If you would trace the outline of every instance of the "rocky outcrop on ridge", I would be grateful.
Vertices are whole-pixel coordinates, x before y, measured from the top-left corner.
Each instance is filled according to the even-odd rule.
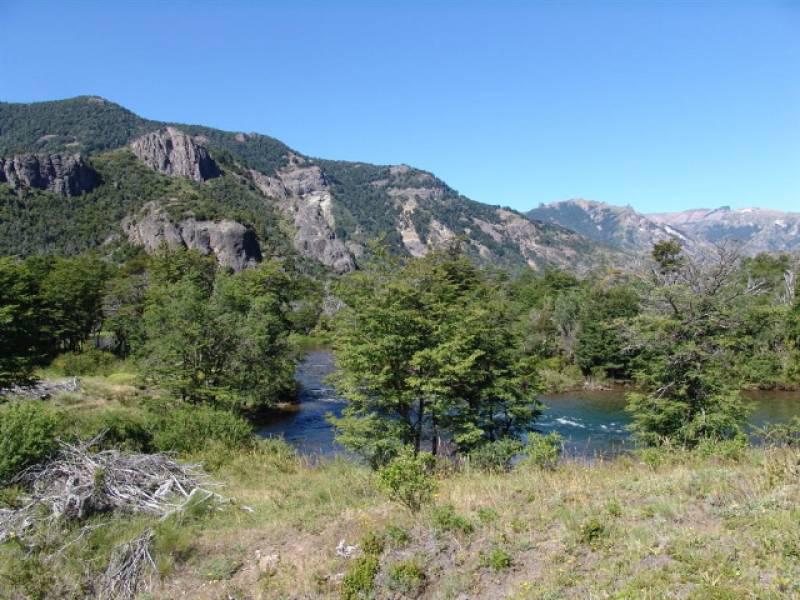
[[[54,154],[22,154],[7,159],[0,158],[0,182],[7,183],[14,189],[37,189],[49,191],[64,196],[76,196],[89,191],[99,184],[99,178],[97,174],[79,154],[70,155]]]
[[[293,244],[300,253],[315,259],[340,274],[355,270],[355,262],[352,251],[336,236],[333,209],[333,200],[329,185],[320,167],[301,157],[291,154],[288,165],[278,171],[275,176],[268,176],[251,169],[251,175],[255,184],[263,194],[276,200],[280,209],[292,219],[296,229]]]
[[[262,257],[261,250],[254,232],[243,225],[232,220],[208,221],[198,221],[191,217],[177,222],[173,221],[164,209],[155,203],[148,203],[137,216],[128,217],[123,221],[122,226],[130,243],[144,247],[147,252],[152,253],[164,246],[171,249],[183,247],[196,250],[205,255],[214,254],[220,265],[238,272],[259,262]]]
[[[220,172],[218,167],[201,141],[196,139],[173,127],[168,126],[140,137],[131,143],[131,149],[137,157],[154,170],[166,175],[181,177],[200,182],[219,176]]]

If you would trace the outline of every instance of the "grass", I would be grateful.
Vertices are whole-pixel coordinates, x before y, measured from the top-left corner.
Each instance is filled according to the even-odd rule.
[[[396,591],[427,598],[454,598],[463,593],[475,597],[546,598],[800,598],[800,453],[783,449],[746,449],[736,460],[692,453],[670,453],[656,469],[634,457],[593,464],[565,463],[553,471],[525,468],[502,474],[460,473],[441,479],[435,506],[414,515],[385,499],[376,489],[371,472],[341,459],[313,466],[298,458],[244,455],[215,473],[224,483],[227,494],[252,507],[253,513],[227,512],[205,519],[194,541],[197,556],[225,556],[243,548],[243,566],[227,580],[209,583],[189,565],[160,584],[155,597],[169,597],[178,587],[195,590],[198,598],[215,598],[234,590],[259,590],[263,598],[306,597],[385,597]],[[260,589],[255,552],[279,554],[279,565]],[[340,540],[361,547],[359,558],[337,557],[335,549]],[[278,470],[273,460],[291,462]]]
[[[780,448],[704,449],[694,452],[652,452],[592,463],[564,462],[549,470],[526,463],[507,473],[482,473],[471,469],[440,476],[434,501],[415,514],[386,498],[369,469],[341,458],[318,462],[297,457],[287,445],[273,440],[239,451],[211,445],[185,459],[204,463],[230,504],[156,524],[146,517],[94,517],[97,528],[47,563],[43,553],[28,554],[12,540],[0,545],[0,597],[80,598],[86,596],[85,572],[102,570],[114,545],[154,526],[158,572],[150,597],[214,599],[227,597],[280,598],[482,598],[540,599],[583,598],[651,599],[664,598],[800,598],[800,451]],[[91,414],[109,410],[134,410],[143,391],[119,378],[119,373],[87,379],[80,393],[51,400],[63,410]],[[339,543],[358,547],[350,559],[337,554]],[[0,504],[14,504],[14,490],[0,494]],[[43,540],[44,552],[61,546]]]

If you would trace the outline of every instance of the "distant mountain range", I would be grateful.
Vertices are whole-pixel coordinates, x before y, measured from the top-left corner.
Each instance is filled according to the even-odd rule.
[[[454,238],[461,238],[476,260],[504,267],[568,267],[581,270],[623,262],[619,252],[559,226],[533,221],[515,210],[471,201],[430,173],[404,165],[380,166],[366,163],[316,159],[292,149],[276,139],[260,134],[222,131],[208,127],[151,121],[101,97],[84,96],[66,100],[24,104],[0,103],[0,254],[74,253],[96,248],[107,253],[131,243],[151,251],[162,245],[188,247],[215,254],[222,264],[238,270],[268,255],[293,256],[340,274],[351,270],[363,261],[371,240],[380,239],[395,252],[418,256]]]
[[[621,251],[636,253],[647,252],[655,242],[672,238],[678,239],[689,253],[698,254],[708,252],[713,244],[728,240],[740,244],[744,254],[753,255],[763,252],[800,252],[800,213],[757,208],[733,209],[726,207],[714,209],[697,209],[672,213],[640,214],[629,206],[621,207],[599,202],[577,199],[543,205],[526,213],[530,218],[569,229],[589,239]]]

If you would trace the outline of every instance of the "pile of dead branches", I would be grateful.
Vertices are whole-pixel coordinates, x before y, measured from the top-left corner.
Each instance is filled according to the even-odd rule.
[[[65,525],[79,523],[78,534],[55,554],[59,554],[65,547],[79,542],[89,532],[100,525],[87,523],[86,518],[99,513],[132,514],[147,514],[162,519],[185,510],[194,503],[222,500],[221,496],[209,490],[212,485],[199,465],[181,464],[168,454],[133,454],[115,450],[91,451],[97,439],[81,444],[60,443],[59,451],[51,461],[29,468],[11,482],[23,488],[22,500],[16,509],[0,509],[0,544],[13,536],[25,544],[36,545],[38,536],[44,531],[51,539],[66,530]],[[155,565],[152,555],[153,530],[148,529],[139,537],[116,548],[107,569],[100,582],[99,596],[106,598],[132,598],[142,586],[147,587]]]
[[[28,529],[39,521],[81,521],[94,514],[107,512],[126,513],[144,513],[164,518],[183,509],[188,502],[203,498],[207,499],[216,495],[204,488],[210,484],[199,466],[183,464],[164,454],[134,454],[111,450],[91,452],[93,441],[82,444],[61,443],[58,454],[52,460],[24,471],[13,481],[26,490],[24,504],[19,509],[0,512],[0,543],[11,535],[23,539]]]

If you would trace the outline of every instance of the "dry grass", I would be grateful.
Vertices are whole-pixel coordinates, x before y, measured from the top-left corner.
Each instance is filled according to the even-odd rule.
[[[529,468],[502,475],[460,473],[441,480],[436,505],[453,505],[455,513],[472,524],[472,531],[444,531],[433,525],[431,509],[414,516],[377,494],[368,471],[340,460],[314,467],[275,452],[258,452],[237,459],[217,473],[227,484],[226,493],[253,507],[253,512],[219,516],[205,522],[194,543],[197,556],[234,558],[241,567],[226,579],[212,582],[202,575],[202,562],[188,561],[157,590],[156,597],[172,598],[180,589],[197,598],[328,598],[339,598],[341,578],[354,561],[335,554],[340,539],[355,545],[371,532],[387,538],[373,592],[377,598],[403,597],[392,591],[392,565],[412,561],[424,567],[424,582],[411,595],[430,598],[800,598],[800,456],[795,450],[749,450],[735,460],[675,453],[655,469],[630,457],[591,465],[568,463],[551,472]]]

